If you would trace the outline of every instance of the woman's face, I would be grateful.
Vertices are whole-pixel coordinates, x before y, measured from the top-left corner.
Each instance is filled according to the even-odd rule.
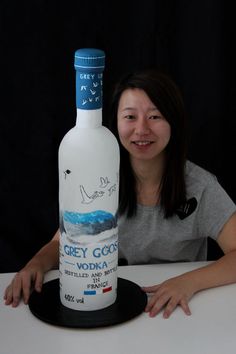
[[[152,102],[144,91],[140,89],[126,89],[122,94],[119,101],[117,117],[118,125],[118,132],[121,143],[129,153],[132,159],[145,160],[159,159],[160,155],[163,155],[165,149],[170,139],[171,133],[171,129],[170,125],[157,108]]]

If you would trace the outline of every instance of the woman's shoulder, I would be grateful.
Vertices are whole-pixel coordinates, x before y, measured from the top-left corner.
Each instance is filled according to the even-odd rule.
[[[186,178],[187,178],[203,183],[207,183],[218,180],[217,179],[216,176],[207,170],[193,162],[187,159],[185,169],[185,174]]]
[[[196,164],[188,160],[187,160],[185,168],[185,179],[186,183],[187,191],[191,193],[194,192],[199,192],[204,190],[209,186],[213,186],[217,187],[218,183],[216,176],[210,172]]]

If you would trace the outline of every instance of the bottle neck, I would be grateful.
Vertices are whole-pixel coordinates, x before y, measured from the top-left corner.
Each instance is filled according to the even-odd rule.
[[[90,110],[86,110],[78,108],[77,109],[76,127],[87,128],[97,128],[102,125],[102,108],[98,109]]]
[[[82,72],[78,70],[76,72],[76,108],[83,110],[97,110],[102,108],[102,93],[103,77],[103,73],[99,71],[100,72]]]

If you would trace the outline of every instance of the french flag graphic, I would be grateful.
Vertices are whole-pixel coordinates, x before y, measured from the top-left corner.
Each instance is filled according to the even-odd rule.
[[[84,295],[94,295],[106,293],[111,291],[112,290],[112,286],[109,287],[97,290],[86,290],[84,291]]]

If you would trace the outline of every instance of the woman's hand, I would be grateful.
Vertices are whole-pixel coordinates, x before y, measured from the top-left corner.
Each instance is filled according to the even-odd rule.
[[[5,305],[12,305],[12,307],[17,307],[20,302],[21,298],[22,297],[25,304],[27,304],[30,296],[32,289],[34,289],[39,292],[41,291],[44,277],[44,271],[40,263],[34,260],[29,262],[24,268],[15,275],[11,283],[7,287],[4,294]]]
[[[185,275],[175,277],[163,282],[163,283],[157,285],[141,288],[147,293],[152,294],[145,309],[145,312],[149,312],[150,317],[154,317],[164,308],[163,317],[167,319],[179,304],[181,306],[186,315],[191,315],[191,312],[188,303],[191,298],[195,292],[193,286],[191,279],[186,279]]]
[[[27,304],[30,296],[31,291],[34,289],[38,292],[40,292],[42,288],[44,278],[44,274],[51,269],[57,269],[59,265],[59,229],[57,231],[51,241],[50,241],[37,252],[35,256],[31,259],[21,271],[16,274],[12,281],[8,286],[5,291],[4,298],[6,306],[12,304],[12,307],[16,307],[19,303],[22,296],[25,304]]]

